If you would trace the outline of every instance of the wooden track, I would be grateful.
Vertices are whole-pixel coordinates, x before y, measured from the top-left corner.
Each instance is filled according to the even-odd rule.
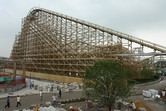
[[[16,37],[11,55],[11,58],[15,60],[23,60],[28,61],[26,64],[26,70],[34,72],[55,74],[58,75],[76,76],[80,76],[85,73],[86,68],[93,65],[97,61],[111,61],[120,62],[124,67],[129,68],[136,68],[140,67],[139,61],[135,61],[135,57],[120,57],[116,54],[126,54],[133,53],[133,43],[140,45],[142,52],[145,47],[151,48],[155,51],[166,52],[166,47],[149,42],[126,34],[91,23],[61,14],[55,12],[40,8],[33,8],[28,14],[22,21],[22,26],[21,31]],[[18,68],[21,68],[22,65],[18,63]],[[10,66],[12,69],[12,64]]]
[[[100,26],[96,24],[91,23],[81,20],[71,17],[70,17],[66,15],[61,14],[51,11],[41,8],[33,10],[32,11],[30,11],[34,13],[38,11],[43,11],[47,13],[54,14],[52,15],[58,16],[62,18],[76,22],[80,24],[86,25],[86,26],[94,28],[110,34],[113,35],[120,37],[124,39],[126,39],[133,42],[140,44],[140,45],[148,47],[158,51],[165,52],[166,52],[166,47],[165,47],[161,45],[156,44],[148,41],[146,41],[142,39],[137,38],[127,34],[120,32],[107,28]]]

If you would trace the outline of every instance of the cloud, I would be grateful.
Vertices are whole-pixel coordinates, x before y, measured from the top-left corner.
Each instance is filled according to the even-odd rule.
[[[0,14],[1,18],[0,23],[0,56],[9,56],[12,46],[14,42],[15,34],[21,31],[21,18],[26,17],[31,8],[35,7],[39,7],[47,9],[60,13],[74,17],[103,26],[109,28],[122,32],[133,35],[142,39],[153,41],[159,43],[157,44],[165,45],[163,41],[165,41],[166,20],[166,16],[165,12],[166,8],[166,0],[109,0],[54,0],[48,0],[50,1],[42,0],[27,0],[29,1],[21,0],[0,0]],[[156,35],[159,39],[156,39]]]

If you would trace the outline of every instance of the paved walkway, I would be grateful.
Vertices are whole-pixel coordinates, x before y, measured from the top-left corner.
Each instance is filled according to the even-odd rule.
[[[160,90],[160,88],[165,89],[166,87],[166,77],[163,76],[162,80],[160,82],[152,84],[137,86],[134,87],[134,90],[136,94],[136,96],[132,96],[128,98],[131,100],[136,100],[141,101],[151,108],[152,110],[153,111],[166,111],[166,105],[164,104],[159,104],[159,102],[157,102],[152,98],[147,98],[143,96],[142,95],[142,90],[146,90],[153,89]]]
[[[21,109],[26,109],[30,107],[31,105],[35,105],[40,103],[41,104],[45,104],[47,102],[52,102],[52,99],[53,93],[48,93],[50,94],[43,94],[43,101],[40,101],[40,96],[38,95],[30,95],[22,97],[21,98],[21,103],[22,105],[18,107],[16,107],[16,97],[10,98],[10,104],[11,104],[10,108],[6,108],[5,110],[6,100],[7,99],[0,99],[0,111],[11,111]],[[82,92],[71,92],[69,93],[62,93],[62,98],[60,99],[61,98],[57,98],[57,101],[64,100],[72,98],[79,98],[83,97],[82,94]],[[58,94],[57,95],[58,97]]]
[[[145,85],[137,86],[134,87],[134,92],[135,90],[136,94],[142,94],[142,90],[146,90],[153,89],[160,90],[160,88],[165,89],[166,87],[166,77],[163,76],[161,81],[157,83]]]

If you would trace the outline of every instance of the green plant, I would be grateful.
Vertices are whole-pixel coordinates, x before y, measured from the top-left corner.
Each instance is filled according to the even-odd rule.
[[[93,101],[96,101],[103,105],[108,107],[109,109],[109,111],[113,108],[114,105],[117,100],[122,99],[129,96],[131,94],[130,89],[132,88],[128,85],[127,81],[128,82],[126,74],[124,70],[120,64],[119,63],[111,62],[97,62],[93,65],[95,66],[90,67],[87,69],[85,74],[83,77],[84,90],[87,97]]]

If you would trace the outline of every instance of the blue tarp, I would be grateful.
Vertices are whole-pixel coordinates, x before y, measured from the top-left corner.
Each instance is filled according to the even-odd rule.
[[[0,82],[10,81],[13,80],[12,77],[0,77]]]

